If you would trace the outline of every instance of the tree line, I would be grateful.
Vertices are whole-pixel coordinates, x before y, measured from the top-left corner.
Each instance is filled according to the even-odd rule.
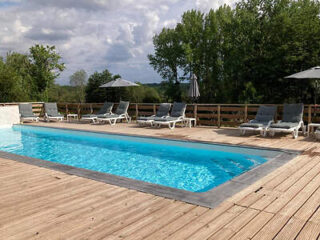
[[[0,102],[46,101],[48,101],[49,95],[49,89],[53,84],[55,80],[65,68],[64,63],[61,63],[61,56],[56,51],[54,46],[35,45],[30,48],[28,54],[23,54],[15,52],[8,52],[5,59],[0,57]]]
[[[183,99],[180,83],[188,82],[192,73],[197,74],[201,96],[198,102],[209,103],[271,103],[298,102],[313,103],[319,90],[317,81],[284,79],[287,75],[320,65],[320,6],[319,1],[305,0],[242,0],[233,8],[225,5],[216,10],[211,10],[207,13],[195,10],[188,11],[183,14],[180,22],[174,28],[165,28],[153,38],[154,53],[148,56],[150,64],[161,76],[165,81],[166,93],[172,100],[179,100]]]
[[[161,102],[162,98],[159,93],[155,88],[140,84],[140,86],[126,89],[110,89],[100,88],[100,86],[121,76],[117,74],[113,75],[106,69],[100,72],[95,72],[88,77],[86,71],[81,69],[72,74],[69,79],[69,86],[62,86],[54,82],[65,68],[61,55],[57,52],[55,46],[34,45],[30,48],[28,53],[24,54],[16,52],[8,52],[4,59],[0,57],[0,102],[33,102],[42,101],[83,103],[84,102],[103,102],[107,100],[115,102],[121,100],[128,100],[134,102]]]

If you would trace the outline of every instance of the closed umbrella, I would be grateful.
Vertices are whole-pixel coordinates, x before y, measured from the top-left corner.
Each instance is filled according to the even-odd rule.
[[[195,74],[193,74],[190,80],[190,85],[188,93],[188,96],[191,98],[196,99],[200,96],[199,87],[197,82],[197,78]]]
[[[299,79],[320,79],[320,66],[316,66],[316,67],[311,68],[307,70],[293,74],[289,76],[284,77],[286,78]],[[316,91],[319,90],[319,82],[317,81],[315,81],[316,89]],[[315,98],[315,105],[316,103],[316,96]]]
[[[140,86],[137,84],[132,82],[121,78],[116,78],[118,79],[109,82],[100,86],[102,88],[118,88],[127,87]],[[121,101],[121,97],[120,95],[120,99]]]

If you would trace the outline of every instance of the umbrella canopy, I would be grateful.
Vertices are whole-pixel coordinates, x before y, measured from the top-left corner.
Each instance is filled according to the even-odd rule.
[[[284,78],[288,78],[305,79],[320,79],[320,66],[319,66],[297,73],[296,73],[286,77]]]
[[[127,80],[121,79],[123,78],[119,78],[115,80],[114,80],[100,86],[101,88],[105,88],[120,87],[124,87],[139,86],[139,85],[134,83]]]
[[[197,82],[197,78],[195,74],[193,74],[190,80],[190,85],[188,93],[188,96],[192,98],[198,98],[200,96],[199,87]]]

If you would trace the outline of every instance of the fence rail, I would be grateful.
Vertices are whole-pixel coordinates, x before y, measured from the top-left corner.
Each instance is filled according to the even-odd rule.
[[[187,104],[186,116],[196,118],[199,125],[222,126],[237,126],[254,118],[260,105],[267,105],[265,104]],[[58,108],[61,113],[65,114],[74,113],[80,115],[94,113],[98,111],[100,107],[102,107],[103,103],[84,103],[80,104],[76,103],[58,103]],[[155,114],[160,104],[152,103],[131,103],[128,110],[129,115],[134,119],[138,116],[150,116]],[[305,123],[309,123],[313,122],[320,123],[320,105],[304,105],[304,119]],[[43,116],[44,112],[43,102],[32,102],[34,113],[39,116]],[[280,120],[282,115],[283,105],[281,104],[266,104],[269,105],[276,105],[278,108],[276,116],[276,120]],[[19,103],[0,103],[0,106],[12,105],[16,105]],[[115,103],[114,109],[118,106]]]

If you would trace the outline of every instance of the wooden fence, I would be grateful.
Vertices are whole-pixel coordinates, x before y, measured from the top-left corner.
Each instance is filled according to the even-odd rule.
[[[263,104],[187,104],[186,116],[196,118],[199,125],[219,126],[233,126],[235,127],[254,118],[260,105]],[[58,109],[62,114],[75,113],[80,116],[84,114],[96,113],[104,103],[85,103],[81,104],[73,103],[58,103]],[[160,104],[138,103],[131,103],[128,112],[130,116],[134,119],[138,116],[149,116],[155,114]],[[320,105],[305,105],[304,110],[304,119],[305,123],[309,123],[313,122],[320,123]],[[42,117],[44,112],[43,103],[37,102],[32,104],[34,113]],[[282,104],[277,105],[278,109],[276,116],[277,121],[281,119],[283,106]],[[0,103],[0,105],[15,105],[18,103]],[[115,103],[114,109],[118,106]]]

